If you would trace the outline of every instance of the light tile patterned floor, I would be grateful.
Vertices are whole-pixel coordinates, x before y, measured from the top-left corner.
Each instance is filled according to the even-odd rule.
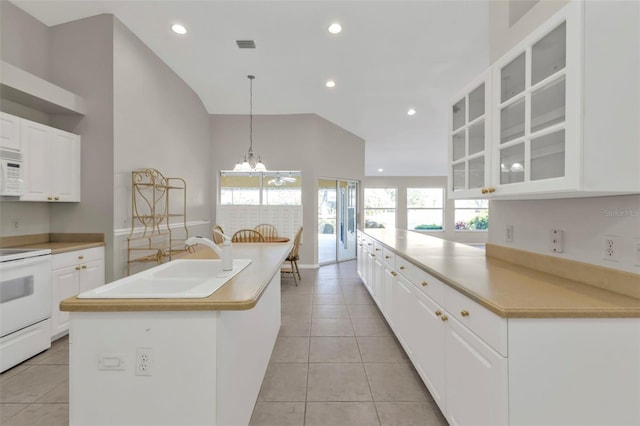
[[[302,270],[303,278],[297,288],[291,278],[284,278],[282,284],[282,325],[251,421],[251,426],[443,426],[447,423],[357,275],[354,261],[321,267],[317,270]],[[68,338],[55,341],[51,349],[0,375],[0,425],[55,426],[68,424]]]

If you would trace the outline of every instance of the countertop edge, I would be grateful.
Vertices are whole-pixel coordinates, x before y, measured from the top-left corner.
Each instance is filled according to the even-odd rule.
[[[391,246],[365,230],[358,230],[368,237],[383,245],[395,254],[401,257],[420,269],[432,275],[449,287],[455,290],[502,318],[509,319],[540,318],[640,318],[640,307],[622,307],[618,308],[612,307],[601,308],[595,307],[553,308],[514,309],[499,305],[486,298],[475,293],[463,285],[451,279],[407,254]],[[497,258],[491,261],[506,264],[526,270],[526,267]],[[620,296],[638,300],[632,296],[615,293]],[[588,284],[574,281],[586,287],[593,287]],[[612,292],[609,290],[598,288],[599,291]],[[573,281],[566,278],[558,277],[567,281]],[[540,271],[536,272],[545,273]]]
[[[75,296],[62,300],[59,305],[61,311],[70,312],[138,312],[161,311],[171,312],[182,311],[233,311],[248,310],[255,307],[272,279],[280,270],[282,264],[289,254],[292,246],[291,243],[266,243],[268,247],[288,247],[275,259],[279,260],[264,274],[269,276],[258,286],[250,297],[245,299],[239,299],[228,301],[206,301],[226,286],[231,284],[245,273],[250,273],[250,270],[243,271],[213,293],[205,298],[191,299],[187,298],[175,299],[158,299],[154,298],[136,299],[80,299]],[[182,258],[188,258],[188,254]]]

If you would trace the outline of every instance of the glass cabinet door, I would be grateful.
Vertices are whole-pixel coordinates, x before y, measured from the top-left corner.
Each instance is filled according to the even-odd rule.
[[[566,172],[565,161],[565,126],[567,114],[566,107],[567,50],[566,21],[562,20],[551,29],[524,47],[524,51],[517,52],[497,62],[494,83],[497,87],[496,108],[493,124],[497,130],[494,143],[496,148],[495,155],[494,176],[499,185],[504,186],[564,177]]]
[[[454,98],[450,105],[449,162],[449,197],[454,198],[465,196],[477,196],[479,192],[488,182],[489,178],[488,159],[489,133],[490,123],[487,119],[490,107],[489,98],[490,72],[486,72],[467,87],[458,97]]]

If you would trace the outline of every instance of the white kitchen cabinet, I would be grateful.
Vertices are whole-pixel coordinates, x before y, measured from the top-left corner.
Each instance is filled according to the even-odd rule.
[[[51,337],[55,339],[67,333],[69,328],[69,313],[60,311],[59,306],[60,301],[100,286],[105,282],[104,247],[98,247],[52,255],[52,296]]]
[[[449,190],[450,198],[460,198],[464,197],[479,198],[481,193],[486,193],[491,179],[490,135],[491,125],[490,113],[491,109],[491,72],[488,70],[472,82],[453,98],[449,107],[449,147],[448,151],[449,167]]]
[[[19,200],[23,201],[80,202],[80,136],[27,120],[21,119],[21,127],[22,151],[24,155],[24,193]]]
[[[0,148],[6,150],[17,152],[20,152],[21,148],[20,129],[20,118],[0,111]]]
[[[409,344],[413,349],[413,361],[416,368],[431,394],[443,413],[446,413],[445,394],[446,372],[445,368],[446,362],[445,338],[446,324],[441,319],[444,313],[442,308],[418,289],[413,289],[414,296],[413,315],[415,327],[414,338]]]
[[[588,2],[572,0],[490,67],[490,83],[486,72],[450,104],[449,198],[525,199],[583,197],[635,193],[640,192],[640,170],[638,163],[640,156],[640,128],[637,124],[640,106],[640,2]],[[482,80],[491,94],[485,94],[491,105],[482,119],[470,113],[474,89]],[[471,135],[475,120],[485,123],[485,151],[477,151],[480,145]],[[482,186],[482,166],[488,173]]]
[[[451,425],[488,426],[507,425],[509,421],[508,414],[508,368],[507,358],[500,355],[452,317],[445,312],[442,318],[447,324],[445,333],[446,373],[446,417]]]

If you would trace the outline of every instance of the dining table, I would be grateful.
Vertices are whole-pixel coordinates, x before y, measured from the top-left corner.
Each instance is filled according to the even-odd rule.
[[[290,238],[286,237],[277,236],[274,236],[270,237],[264,237],[266,243],[280,243],[289,242],[290,240]]]

